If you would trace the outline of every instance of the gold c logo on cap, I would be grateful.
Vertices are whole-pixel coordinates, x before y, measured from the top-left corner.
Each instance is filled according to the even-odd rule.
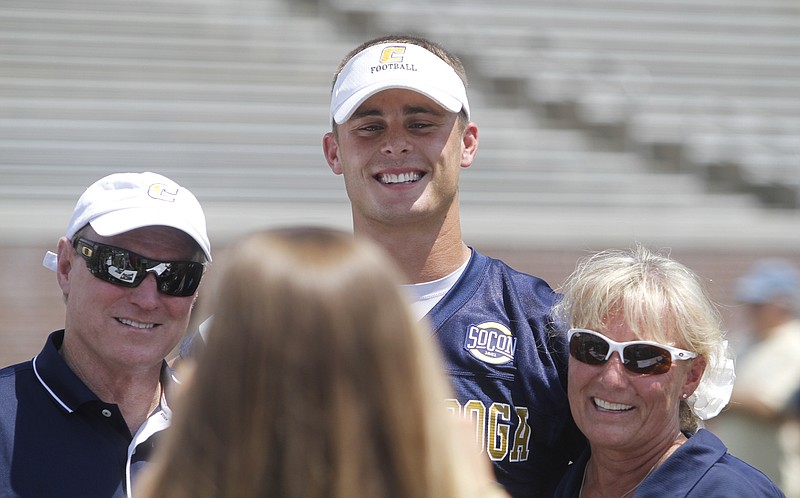
[[[148,190],[148,194],[151,198],[168,202],[175,202],[175,199],[178,194],[178,188],[174,188],[172,191],[168,190],[168,186],[160,183],[156,183],[151,185]]]
[[[380,56],[380,63],[387,63],[394,62],[398,63],[403,61],[403,56],[407,48],[403,46],[390,46],[383,49]]]

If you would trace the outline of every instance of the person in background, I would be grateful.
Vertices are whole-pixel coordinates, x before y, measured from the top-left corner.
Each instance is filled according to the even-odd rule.
[[[206,347],[196,359],[184,360],[181,367],[193,371],[180,394],[175,421],[137,498],[271,497],[290,498],[509,498],[492,480],[490,466],[473,448],[464,427],[444,409],[444,398],[451,396],[435,344],[426,328],[412,316],[407,302],[398,287],[399,272],[378,247],[331,228],[289,227],[254,233],[233,245],[220,267],[210,306],[214,319],[209,325]]]
[[[793,263],[781,259],[758,260],[737,282],[736,299],[744,305],[753,342],[739,355],[737,366],[737,380],[730,405],[714,423],[713,429],[733,452],[759,468],[776,481],[790,498],[800,498],[800,428],[793,418],[793,397],[800,389],[800,321],[797,314],[800,291],[800,273]]]
[[[50,334],[41,352],[30,361],[0,369],[0,497],[26,497],[92,498],[130,496],[135,477],[143,467],[171,417],[169,403],[172,374],[164,359],[185,333],[204,270],[211,257],[204,214],[196,198],[186,189],[158,173],[114,173],[90,185],[77,201],[65,235],[58,240],[57,252],[46,255],[44,265],[54,270],[66,304],[65,328]]]
[[[587,438],[590,446],[570,468],[556,491],[556,497],[582,498],[601,497],[695,497],[699,498],[776,497],[785,496],[772,481],[760,471],[731,454],[713,433],[703,428],[703,421],[715,416],[728,402],[734,381],[733,360],[728,356],[719,314],[697,276],[691,270],[668,257],[651,252],[641,245],[629,251],[607,250],[581,260],[560,290],[564,293],[554,312],[569,328],[569,403],[576,422]]]
[[[781,444],[784,450],[786,457],[785,470],[782,474],[782,485],[785,492],[789,498],[800,498],[800,386],[791,397],[787,406],[785,423],[781,430]]]

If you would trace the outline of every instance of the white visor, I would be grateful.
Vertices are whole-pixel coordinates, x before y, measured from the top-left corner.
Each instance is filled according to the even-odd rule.
[[[363,102],[373,95],[383,90],[395,88],[411,90],[425,95],[450,112],[457,113],[463,109],[469,119],[469,107],[464,83],[452,67],[439,57],[418,45],[403,43],[387,43],[369,47],[352,57],[344,67],[337,78],[333,89],[330,110],[331,120],[339,124],[346,122]]]

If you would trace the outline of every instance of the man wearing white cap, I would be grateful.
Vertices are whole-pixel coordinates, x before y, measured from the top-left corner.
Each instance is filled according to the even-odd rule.
[[[48,253],[43,264],[55,272],[66,303],[65,328],[50,334],[42,351],[30,361],[0,370],[0,497],[130,497],[132,478],[148,459],[160,432],[168,426],[171,413],[167,402],[172,374],[164,359],[185,333],[205,265],[211,258],[204,213],[192,193],[164,176],[149,172],[112,174],[90,185],[78,200],[65,235],[58,240],[57,254]]]
[[[355,235],[374,239],[392,255],[407,277],[407,288],[419,317],[429,321],[441,346],[456,397],[447,401],[449,410],[473,423],[477,446],[493,461],[497,479],[514,498],[548,496],[571,459],[577,456],[584,442],[571,420],[565,387],[567,356],[562,334],[554,334],[549,312],[556,296],[543,280],[515,271],[500,261],[481,255],[462,241],[458,190],[460,170],[471,166],[478,148],[478,128],[471,120],[464,69],[459,59],[432,42],[417,37],[391,36],[366,42],[346,56],[335,75],[330,111],[332,130],[323,137],[323,151],[333,173],[342,175],[351,204]]]

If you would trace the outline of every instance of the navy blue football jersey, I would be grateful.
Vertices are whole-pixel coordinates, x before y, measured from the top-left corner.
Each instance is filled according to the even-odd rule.
[[[493,462],[497,479],[514,498],[545,497],[550,495],[571,460],[579,455],[585,441],[571,418],[566,389],[567,352],[564,334],[554,329],[550,312],[557,295],[544,280],[514,270],[501,261],[480,254],[473,250],[471,260],[458,282],[426,316],[442,349],[447,371],[457,399],[447,400],[451,411],[471,421],[477,445]]]

